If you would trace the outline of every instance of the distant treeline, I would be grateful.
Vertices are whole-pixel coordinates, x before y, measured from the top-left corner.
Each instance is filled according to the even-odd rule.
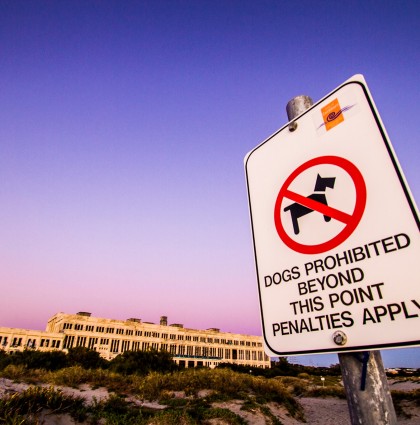
[[[169,372],[177,370],[177,366],[168,352],[151,350],[149,351],[128,351],[116,357],[112,360],[108,361],[100,357],[99,353],[93,350],[83,347],[76,347],[68,350],[67,354],[61,351],[52,351],[46,352],[27,350],[20,352],[15,352],[10,354],[0,351],[0,370],[5,369],[8,365],[23,366],[28,369],[43,369],[49,371],[54,371],[73,366],[80,366],[86,369],[108,369],[114,372],[124,375],[138,374],[139,375],[147,375],[150,371],[163,372]]]
[[[305,373],[306,374],[318,376],[324,376],[328,375],[333,376],[337,376],[341,375],[341,369],[339,364],[333,365],[329,367],[316,367],[299,365],[290,363],[286,357],[281,357],[276,361],[272,361],[270,369],[255,368],[253,367],[224,363],[220,364],[219,367],[229,368],[238,372],[251,373],[257,376],[263,376],[269,378],[279,376],[289,376],[296,377],[301,374]]]
[[[80,366],[86,369],[106,369],[124,375],[146,375],[150,372],[173,372],[179,369],[171,354],[165,351],[150,350],[146,351],[128,351],[109,361],[102,358],[97,351],[82,347],[70,348],[67,353],[60,351],[53,351],[45,352],[30,350],[8,354],[0,350],[0,371],[4,369],[9,365],[22,366],[28,369],[43,369],[49,371],[54,371],[73,366]],[[227,363],[221,363],[217,368],[227,368],[237,372],[251,374],[255,376],[262,376],[268,378],[279,376],[289,376],[296,377],[302,374],[317,376],[341,376],[341,369],[339,364],[335,364],[328,367],[320,367],[306,366],[290,363],[286,357],[279,359],[271,364],[271,368],[267,369]],[[420,369],[398,369],[398,376],[420,376]],[[396,376],[395,371],[389,376]]]
[[[171,354],[165,351],[150,350],[146,351],[127,351],[108,361],[102,358],[97,351],[82,347],[76,347],[68,350],[67,354],[61,351],[53,351],[45,352],[30,350],[8,354],[0,350],[0,371],[9,365],[22,366],[28,369],[41,369],[53,371],[73,366],[80,366],[86,369],[108,369],[114,372],[126,375],[134,374],[145,375],[152,371],[161,372],[171,372],[179,369],[178,365],[174,362]],[[267,377],[284,376],[297,376],[303,373],[314,375],[340,375],[341,373],[339,365],[333,365],[328,368],[324,367],[319,368],[299,365],[289,363],[287,358],[281,358],[277,361],[272,363],[272,367],[268,369],[225,363],[221,363],[218,368],[227,368],[238,372]]]

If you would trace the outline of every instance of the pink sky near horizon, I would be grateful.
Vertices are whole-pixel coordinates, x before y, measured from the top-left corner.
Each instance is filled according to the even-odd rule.
[[[0,318],[0,326],[45,329],[48,318],[58,312],[90,311],[93,316],[124,320],[130,316],[157,323],[161,315],[167,315],[170,323],[182,323],[189,328],[215,328],[236,333],[261,334],[259,305],[243,163],[245,154],[287,122],[285,105],[294,95],[307,94],[317,101],[355,73],[364,73],[416,201],[420,200],[420,148],[415,117],[418,110],[419,62],[417,19],[420,6],[414,2],[401,5],[366,2],[358,5],[327,2],[315,6],[307,0],[298,3],[238,1],[225,2],[117,1],[28,2],[4,1],[0,6],[0,93],[0,284],[4,294]],[[420,367],[418,349],[412,349],[411,362]],[[390,359],[399,362],[398,349]]]

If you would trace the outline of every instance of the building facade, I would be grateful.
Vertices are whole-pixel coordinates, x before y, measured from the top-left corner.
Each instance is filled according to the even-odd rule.
[[[136,318],[131,318],[124,321],[92,317],[91,313],[80,312],[76,314],[57,313],[50,318],[45,331],[37,331],[9,328],[0,328],[0,348],[6,352],[21,351],[25,349],[33,349],[45,351],[52,350],[62,350],[66,351],[70,348],[80,346],[95,350],[104,358],[109,360],[126,351],[151,350],[166,351],[172,355],[175,362],[182,367],[191,367],[204,366],[213,368],[222,362],[254,367],[270,368],[270,359],[263,351],[262,337],[223,332],[215,328],[204,330],[198,330],[186,328],[181,324],[168,324],[166,316],[162,316],[159,324],[144,322]]]

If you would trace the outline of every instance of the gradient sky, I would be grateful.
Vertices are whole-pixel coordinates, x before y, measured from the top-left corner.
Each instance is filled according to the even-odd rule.
[[[293,97],[305,93],[317,101],[354,74],[364,74],[416,200],[420,199],[420,148],[418,130],[420,71],[419,73],[419,1],[388,2],[376,1],[345,2],[229,1],[99,1],[79,0],[34,1],[0,1],[0,283],[2,291],[0,326],[44,329],[48,318],[57,312],[91,311],[94,316],[121,319],[132,317],[158,322],[160,315],[167,315],[170,321],[194,328],[217,327],[224,331],[261,335],[257,288],[243,164],[245,154],[287,122],[285,104]],[[420,367],[419,349],[384,350],[385,365]],[[301,357],[298,362],[336,364],[337,355]]]

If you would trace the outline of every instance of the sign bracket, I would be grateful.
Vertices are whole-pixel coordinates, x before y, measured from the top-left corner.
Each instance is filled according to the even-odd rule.
[[[366,387],[367,369],[370,356],[370,351],[364,351],[366,352],[358,353],[353,353],[353,355],[361,364],[362,362],[362,369],[361,380],[360,389],[361,391],[365,391]]]

